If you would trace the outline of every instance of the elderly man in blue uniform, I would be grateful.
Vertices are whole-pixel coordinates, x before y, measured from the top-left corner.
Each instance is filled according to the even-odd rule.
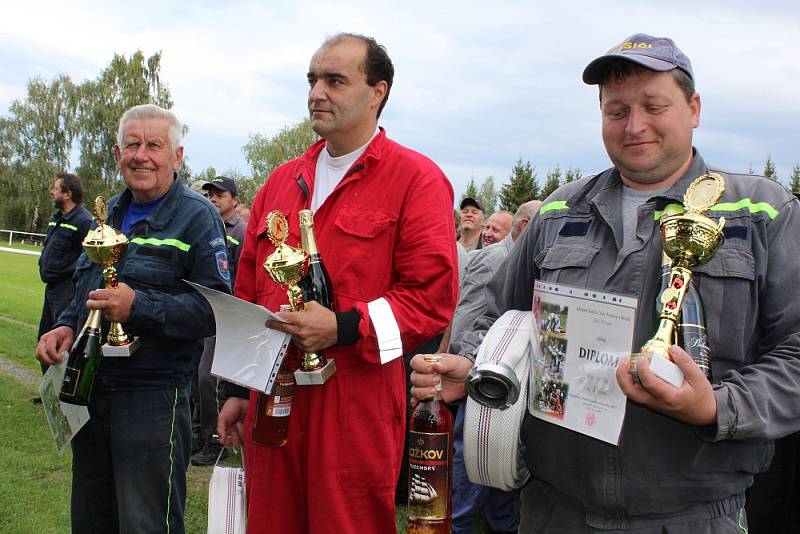
[[[90,308],[103,311],[104,319],[121,322],[129,333],[140,338],[140,348],[129,357],[102,358],[89,404],[90,419],[73,439],[73,473],[71,499],[72,533],[129,532],[159,532],[182,533],[191,435],[188,387],[193,367],[202,349],[202,339],[213,334],[213,314],[205,299],[181,281],[185,279],[222,291],[230,291],[223,224],[213,204],[192,192],[175,177],[183,155],[181,124],[172,112],[154,105],[141,105],[130,109],[121,117],[115,154],[127,189],[110,200],[108,223],[124,232],[130,241],[118,266],[120,286],[116,289],[101,289],[103,268],[82,255],[77,263],[75,299],[59,318],[54,329],[41,337],[36,355],[45,365],[60,362],[63,351],[68,351]]]
[[[43,308],[39,328],[38,337],[51,330],[61,312],[66,308],[73,297],[75,287],[72,278],[78,258],[83,251],[82,243],[92,223],[92,215],[82,206],[83,192],[81,181],[77,176],[67,173],[61,173],[56,176],[50,194],[53,205],[57,210],[49,224],[42,253],[39,259],[39,269],[41,280],[46,284]],[[47,366],[42,363],[42,370],[46,372]]]
[[[635,296],[639,304],[633,332],[633,350],[653,336],[662,248],[658,217],[668,204],[680,204],[690,183],[710,171],[724,176],[725,192],[708,213],[715,218],[725,216],[725,241],[708,263],[695,269],[695,284],[704,306],[713,381],[709,380],[684,350],[673,345],[670,356],[686,377],[679,389],[656,377],[644,358],[638,363],[639,384],[631,380],[629,359],[621,359],[616,378],[628,400],[619,445],[612,445],[525,414],[521,432],[525,460],[533,478],[521,493],[521,533],[635,532],[640,533],[746,533],[745,492],[756,474],[766,470],[772,457],[773,440],[800,429],[800,300],[797,293],[800,282],[796,261],[800,248],[800,203],[782,185],[763,177],[726,173],[708,165],[692,144],[692,131],[699,123],[701,105],[689,59],[668,39],[636,34],[589,64],[582,75],[586,83],[599,85],[603,141],[614,168],[562,186],[548,198],[490,286],[489,307],[461,355],[447,355],[435,366],[415,358],[412,393],[419,399],[431,395],[436,371],[443,376],[445,400],[464,396],[463,380],[482,334],[504,310],[531,308],[534,279]]]

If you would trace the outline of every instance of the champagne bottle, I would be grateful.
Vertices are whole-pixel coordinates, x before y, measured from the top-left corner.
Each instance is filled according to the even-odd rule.
[[[676,329],[677,339],[673,341],[686,351],[709,379],[711,379],[710,354],[707,342],[707,337],[702,302],[693,282],[689,282],[681,307],[681,313]],[[667,255],[663,253],[661,271],[661,286],[656,301],[657,314],[660,314],[662,305],[660,298],[662,293],[669,285],[671,265],[671,261]]]
[[[681,308],[681,316],[679,320],[678,329],[679,344],[691,357],[709,379],[711,379],[710,354],[707,342],[707,331],[705,326],[704,313],[700,296],[693,283],[690,283]]]
[[[408,486],[407,534],[449,534],[451,530],[452,502],[452,458],[453,424],[452,414],[441,398],[441,383],[438,383],[434,398],[419,403],[411,416],[409,432],[409,463]],[[426,361],[435,362],[439,360],[439,355],[425,356]]]
[[[317,247],[313,225],[313,215],[311,210],[302,210],[299,212],[300,224],[301,244],[302,248],[309,256],[309,264],[307,273],[298,284],[301,289],[304,302],[315,301],[332,310],[334,309],[332,286],[330,278]]]
[[[101,346],[102,342],[101,325],[102,314],[100,310],[91,310],[85,324],[71,350],[68,357],[59,399],[66,403],[86,406],[90,402],[94,379],[102,358]]]
[[[286,360],[282,366],[277,375],[273,393],[269,395],[263,394],[258,394],[257,407],[253,428],[252,437],[254,442],[271,447],[281,447],[287,444],[289,420],[293,398],[293,391],[295,384],[294,376],[291,370],[286,369]]]

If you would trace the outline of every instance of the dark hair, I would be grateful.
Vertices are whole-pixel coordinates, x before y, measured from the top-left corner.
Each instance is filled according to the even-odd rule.
[[[323,47],[341,42],[345,39],[350,38],[361,40],[367,46],[365,60],[360,69],[366,74],[368,86],[374,86],[379,82],[384,80],[387,84],[386,92],[377,112],[377,117],[379,117],[388,99],[393,82],[394,70],[393,64],[384,46],[380,45],[373,37],[369,37],[361,34],[351,33],[339,33],[329,38],[323,43]]]
[[[621,59],[607,62],[604,69],[598,77],[599,93],[600,98],[602,101],[602,85],[612,79],[616,82],[621,82],[632,76],[637,75],[643,72],[655,72],[631,61]],[[680,68],[673,68],[670,72],[678,86],[685,95],[687,102],[690,101],[695,92],[695,85],[691,76],[685,71]]]
[[[72,201],[76,204],[81,204],[83,197],[83,190],[80,178],[73,174],[69,173],[58,173],[55,178],[61,180],[61,192],[70,192]]]

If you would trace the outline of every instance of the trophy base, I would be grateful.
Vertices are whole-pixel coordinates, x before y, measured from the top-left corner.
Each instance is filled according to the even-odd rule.
[[[139,337],[134,337],[130,343],[124,345],[118,346],[111,345],[107,343],[102,346],[102,352],[104,357],[130,357],[140,347]]]
[[[335,360],[330,359],[322,368],[311,371],[303,371],[302,369],[298,369],[294,372],[295,382],[297,386],[314,385],[322,385],[335,373],[336,369]]]
[[[650,368],[656,376],[677,388],[682,387],[684,380],[684,375],[678,366],[666,358],[657,354],[638,353],[632,356],[632,361],[642,358],[647,358],[650,363]],[[639,382],[638,375],[634,366],[631,366],[631,374],[635,382]]]

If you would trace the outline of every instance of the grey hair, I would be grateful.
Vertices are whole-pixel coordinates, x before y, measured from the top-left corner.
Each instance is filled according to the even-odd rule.
[[[133,120],[160,119],[166,120],[168,124],[168,130],[169,140],[172,148],[176,150],[181,146],[183,126],[174,113],[169,110],[153,104],[143,104],[132,107],[125,112],[120,119],[117,137],[117,143],[122,147],[124,133],[124,129],[128,121]]]
[[[525,218],[529,220],[532,219],[542,204],[542,202],[538,200],[533,200],[522,204],[518,208],[513,220],[512,226],[516,226],[521,219]]]

